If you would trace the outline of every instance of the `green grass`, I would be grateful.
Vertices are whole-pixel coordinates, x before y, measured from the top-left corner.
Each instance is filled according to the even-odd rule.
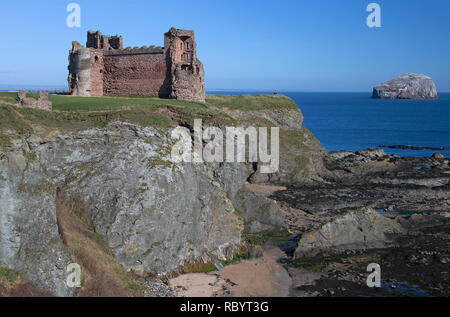
[[[312,150],[306,145],[307,141],[306,137],[308,136],[314,138],[313,140],[316,140],[314,136],[311,133],[306,127],[302,126],[302,130],[301,131],[297,130],[288,130],[280,129],[280,143],[287,147],[287,148],[291,148],[293,147],[297,148],[300,146],[299,150],[303,152],[308,152]]]
[[[283,95],[208,95],[206,98],[206,102],[211,105],[219,107],[227,107],[232,110],[252,110],[275,109],[298,109],[297,104],[291,99]]]
[[[205,265],[202,270],[202,273],[208,273],[212,272],[217,271],[217,270],[216,266],[212,263],[208,263],[210,264]]]
[[[57,127],[66,123],[76,122],[97,123],[106,123],[105,119],[114,119],[115,116],[124,121],[128,121],[145,126],[170,126],[172,121],[165,115],[157,110],[168,107],[175,112],[188,121],[192,121],[197,118],[205,121],[218,120],[228,122],[233,122],[233,119],[221,111],[212,106],[205,104],[167,99],[163,99],[152,97],[135,96],[123,97],[80,97],[57,95],[50,95],[49,98],[53,104],[53,112],[46,112],[38,110],[28,109],[17,107],[7,108],[13,104],[18,104],[16,93],[2,92],[0,95],[0,105],[3,105],[0,110],[0,119],[1,127],[16,128],[18,124],[14,122],[22,115],[24,119],[28,119],[32,123],[40,123],[47,126],[49,124]],[[16,115],[10,115],[13,111]],[[35,94],[28,94],[32,97]]]
[[[53,111],[93,111],[120,110],[141,109],[144,107],[154,109],[163,106],[169,106],[181,111],[189,113],[204,114],[204,115],[219,114],[223,115],[222,111],[218,111],[214,108],[220,108],[227,107],[230,109],[255,110],[279,108],[286,109],[298,109],[294,101],[287,97],[282,95],[241,95],[237,96],[227,95],[208,95],[206,99],[206,104],[168,99],[146,96],[116,96],[94,97],[83,97],[59,95],[49,95],[49,99],[53,102]],[[17,93],[11,92],[0,92],[0,104],[11,103],[17,103]],[[28,94],[29,97],[37,98],[39,94]]]
[[[9,284],[13,284],[17,279],[19,276],[19,274],[13,270],[8,268],[2,267],[0,267],[0,279],[6,280]]]
[[[18,93],[12,92],[0,92],[0,104],[2,101],[5,102],[16,103],[18,101],[17,94]]]
[[[249,256],[248,253],[244,253],[240,254],[237,254],[233,255],[233,258],[228,258],[225,260],[221,261],[221,263],[224,267],[225,266],[235,263],[238,263],[242,261],[249,260]]]
[[[205,105],[199,103],[189,102],[167,99],[162,99],[154,97],[140,97],[132,96],[126,97],[122,96],[118,97],[81,97],[57,95],[50,95],[49,98],[52,101],[54,110],[64,111],[81,110],[93,111],[104,110],[117,110],[143,106],[151,107],[156,106],[172,106],[176,108],[205,109]]]
[[[204,263],[200,261],[192,261],[194,262],[186,263],[180,267],[180,272],[184,274],[197,273],[208,273],[212,272],[217,271],[217,267],[213,263],[209,262],[208,263]]]

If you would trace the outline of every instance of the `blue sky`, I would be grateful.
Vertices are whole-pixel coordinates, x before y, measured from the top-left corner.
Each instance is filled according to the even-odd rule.
[[[11,84],[57,86],[66,85],[67,71],[67,56],[73,40],[86,44],[86,30],[100,30],[107,35],[123,34],[125,46],[163,45],[163,35],[171,26],[196,30],[199,57],[205,65],[207,89],[263,90],[276,91],[370,91],[374,85],[406,72],[423,73],[432,76],[441,92],[450,90],[450,1],[446,0],[282,0],[135,0],[123,1],[83,0],[71,1],[59,0],[19,1],[3,0],[0,13],[1,40],[0,45],[0,85]],[[372,2],[380,3],[382,10],[382,28],[368,28],[366,24],[366,6]],[[79,3],[82,10],[81,28],[67,28],[66,23],[66,6],[73,1]]]

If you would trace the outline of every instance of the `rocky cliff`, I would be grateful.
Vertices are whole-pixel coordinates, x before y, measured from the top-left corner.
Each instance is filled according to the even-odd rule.
[[[283,217],[275,203],[264,196],[249,192],[244,186],[246,182],[270,182],[274,183],[300,181],[307,182],[321,177],[321,158],[325,151],[307,129],[302,126],[302,115],[293,101],[283,96],[228,97],[210,96],[207,105],[191,104],[171,101],[171,106],[157,99],[142,104],[130,106],[131,102],[144,103],[142,98],[132,100],[124,98],[125,106],[110,110],[83,111],[63,110],[75,98],[50,96],[57,111],[44,114],[39,110],[17,108],[7,95],[0,109],[2,123],[0,155],[0,266],[13,270],[43,289],[59,296],[82,295],[118,295],[108,293],[105,289],[124,289],[119,295],[134,295],[139,288],[129,278],[127,271],[142,276],[204,270],[245,250],[242,233],[285,232]],[[170,155],[174,141],[170,137],[170,131],[177,125],[192,126],[192,118],[202,117],[207,124],[221,126],[242,123],[281,128],[280,170],[273,174],[261,174],[258,164],[207,163],[197,164],[185,163],[175,164]],[[66,285],[66,267],[73,262],[79,263],[84,273],[82,290],[75,291]],[[89,98],[81,98],[79,108],[90,102]],[[97,280],[104,280],[104,287],[99,287]],[[108,101],[117,103],[117,99]]]
[[[438,97],[435,85],[431,77],[420,74],[407,73],[379,85],[374,88],[372,98],[379,99],[437,99]]]

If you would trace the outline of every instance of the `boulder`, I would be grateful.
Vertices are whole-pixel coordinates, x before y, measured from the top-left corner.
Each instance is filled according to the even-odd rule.
[[[304,234],[300,240],[294,255],[295,259],[313,257],[322,253],[329,254],[339,253],[347,250],[364,249],[381,248],[387,246],[392,242],[391,235],[405,233],[406,231],[397,219],[390,219],[380,214],[372,208],[366,207],[351,211],[346,213],[323,225],[314,231]]]
[[[357,153],[355,154],[363,156],[372,160],[375,160],[380,159],[387,156],[387,155],[384,150],[380,149],[376,149],[370,148],[368,149],[355,152]]]
[[[377,99],[415,99],[420,100],[433,99],[437,99],[438,97],[435,84],[430,77],[420,74],[407,73],[379,85],[374,88],[372,98]]]
[[[432,156],[433,159],[438,160],[444,160],[445,158],[445,156],[440,153],[434,153]]]
[[[334,152],[329,152],[329,157],[333,160],[340,160],[352,155],[354,155],[354,153],[349,151],[336,151]]]

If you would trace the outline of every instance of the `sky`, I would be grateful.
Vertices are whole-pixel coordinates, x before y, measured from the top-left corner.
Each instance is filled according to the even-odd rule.
[[[85,44],[87,30],[101,30],[104,35],[123,35],[125,47],[163,45],[163,34],[171,27],[196,30],[197,53],[205,68],[207,90],[314,91],[330,91],[361,92],[371,91],[375,85],[407,72],[422,73],[433,77],[439,92],[450,92],[450,1],[446,0],[264,0],[132,0],[125,1],[83,0],[68,1],[63,0],[2,0],[0,15],[0,85],[26,85],[58,87],[67,85],[68,52],[73,40]],[[366,7],[371,1],[381,5],[381,28],[368,28]],[[69,28],[65,22],[69,13],[65,10],[70,2],[77,2],[81,8],[81,28]]]

